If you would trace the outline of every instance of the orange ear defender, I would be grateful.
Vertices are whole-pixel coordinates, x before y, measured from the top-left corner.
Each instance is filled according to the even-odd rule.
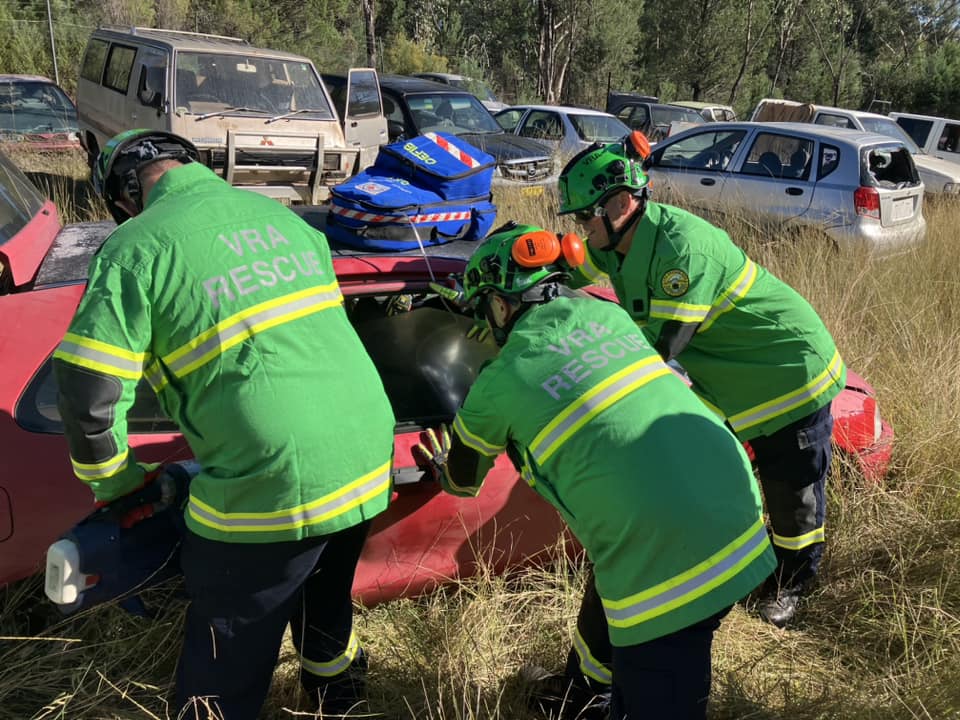
[[[575,233],[568,233],[561,237],[556,234],[546,230],[539,230],[522,235],[515,240],[511,252],[513,258],[521,267],[532,268],[541,267],[555,263],[562,258],[567,265],[572,268],[577,267],[585,261],[585,251],[582,240]]]
[[[634,154],[644,161],[650,155],[652,150],[648,139],[642,131],[634,130],[628,137],[630,148]]]

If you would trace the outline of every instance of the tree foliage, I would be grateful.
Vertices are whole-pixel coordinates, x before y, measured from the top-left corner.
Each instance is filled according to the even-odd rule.
[[[509,100],[536,100],[603,106],[608,88],[656,93],[667,100],[694,99],[731,103],[744,115],[760,97],[774,96],[861,108],[876,100],[888,101],[892,109],[960,116],[960,0],[633,0],[414,0],[182,0],[51,0],[58,68],[63,86],[72,91],[86,38],[94,26],[105,23],[155,26],[244,37],[259,45],[305,54],[329,72],[374,63],[384,71],[448,70],[487,80]],[[44,0],[0,2],[0,24],[6,28],[8,41],[0,50],[0,65],[8,72],[34,72],[52,76],[54,69]]]

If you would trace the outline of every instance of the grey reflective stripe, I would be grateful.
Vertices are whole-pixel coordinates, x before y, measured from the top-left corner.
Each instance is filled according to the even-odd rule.
[[[237,518],[227,514],[220,515],[207,511],[191,496],[189,504],[189,512],[201,522],[216,527],[238,529],[244,528],[269,530],[278,527],[298,527],[309,524],[324,515],[337,514],[337,510],[355,504],[356,500],[388,481],[390,477],[390,467],[388,463],[384,472],[378,474],[330,500],[310,507],[302,506],[283,514],[273,512],[260,515],[253,513],[237,513]]]
[[[580,659],[580,668],[583,673],[595,681],[605,684],[612,684],[612,671],[594,658],[589,648],[578,630],[574,633],[574,639],[573,643],[575,651]]]
[[[832,368],[839,358],[839,353],[835,353],[834,360],[825,372],[824,376],[812,386],[790,395],[779,402],[772,405],[765,405],[753,411],[747,411],[728,418],[728,421],[735,432],[757,424],[762,421],[776,416],[793,408],[801,406],[819,396],[831,385],[839,380],[839,374],[835,376]]]
[[[99,366],[106,366],[118,369],[137,376],[142,371],[142,362],[121,357],[114,354],[93,349],[76,343],[64,338],[58,346],[58,351],[92,362]]]
[[[722,300],[713,307],[708,313],[698,331],[702,332],[708,328],[719,315],[733,308],[735,300],[738,300],[745,296],[747,291],[756,278],[757,272],[755,263],[747,257],[745,269],[742,279],[723,296]]]
[[[226,344],[233,338],[239,335],[252,333],[258,325],[311,307],[336,301],[341,296],[338,287],[332,291],[308,296],[270,307],[239,318],[235,323],[222,329],[185,354],[170,361],[170,354],[164,358],[172,372],[179,377],[186,374],[185,370],[192,364],[211,354],[221,346]]]
[[[126,450],[114,458],[102,463],[81,463],[72,458],[71,459],[75,475],[80,479],[86,481],[90,481],[107,478],[117,474],[126,468],[128,463],[128,452]]]
[[[166,383],[166,378],[159,362],[153,362],[144,372],[144,376],[147,381],[155,392],[159,391]]]
[[[685,596],[693,594],[693,600],[701,596],[696,591],[730,570],[750,556],[758,547],[769,541],[765,526],[761,522],[756,532],[745,542],[716,564],[686,580],[650,598],[620,609],[611,608],[604,602],[605,615],[611,624],[615,623],[620,627],[642,621],[644,615],[657,616],[656,610]]]
[[[681,303],[672,303],[665,301],[655,300],[651,301],[650,310],[651,316],[655,313],[666,314],[675,319],[686,319],[699,321],[705,318],[708,313],[701,308],[699,309],[693,307],[685,306]]]
[[[662,373],[665,367],[661,362],[649,359],[639,361],[643,366],[633,370],[585,400],[562,421],[545,436],[535,442],[530,448],[531,454],[538,465],[542,464],[545,458],[552,454],[553,447],[582,420],[597,412],[598,407],[602,405],[611,397],[648,376],[653,374]],[[580,399],[571,404],[576,405]]]
[[[349,668],[356,656],[360,648],[359,640],[352,630],[346,650],[342,654],[327,662],[319,662],[310,660],[302,655],[300,656],[301,664],[304,669],[312,674],[322,677],[333,677],[342,673]]]

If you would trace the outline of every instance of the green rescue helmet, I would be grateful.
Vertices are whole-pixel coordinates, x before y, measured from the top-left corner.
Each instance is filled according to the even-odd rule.
[[[515,297],[519,300],[533,300],[524,295],[548,280],[555,279],[584,262],[585,252],[582,242],[578,236],[571,234],[561,237],[540,227],[509,222],[492,232],[471,256],[464,272],[463,287],[463,303],[469,303],[489,291]]]
[[[568,162],[562,171],[558,181],[560,197],[559,215],[573,213],[595,207],[617,190],[628,190],[638,193],[645,191],[649,182],[639,158],[634,158],[624,142],[605,145],[595,144],[579,153]]]
[[[118,224],[130,218],[129,214],[117,204],[119,200],[128,199],[142,210],[142,193],[138,174],[147,164],[164,159],[171,159],[186,163],[200,160],[197,148],[188,140],[172,133],[149,129],[134,129],[122,132],[108,141],[98,158],[92,172],[92,183],[97,193],[105,200],[109,210]]]

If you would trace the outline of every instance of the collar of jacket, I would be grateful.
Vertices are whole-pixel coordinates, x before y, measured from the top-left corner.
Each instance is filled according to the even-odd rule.
[[[620,261],[621,270],[625,265],[649,268],[654,251],[662,217],[661,205],[648,200],[644,214],[640,219],[634,231],[630,248],[627,253]]]
[[[210,183],[224,183],[225,181],[200,162],[192,162],[180,167],[173,168],[164,173],[151,190],[147,198],[144,209],[148,208],[168,195],[181,193],[188,189],[191,193],[200,185]]]

